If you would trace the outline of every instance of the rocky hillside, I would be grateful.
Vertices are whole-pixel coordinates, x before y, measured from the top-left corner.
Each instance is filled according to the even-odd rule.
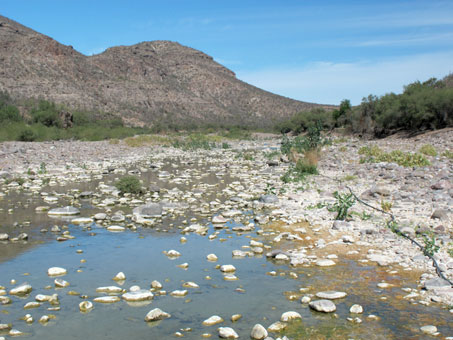
[[[43,98],[67,105],[71,108],[93,111],[108,112],[122,117],[124,121],[134,125],[140,125],[159,121],[167,123],[193,122],[259,125],[271,125],[275,121],[316,105],[290,99],[261,90],[237,79],[232,71],[215,62],[213,58],[201,52],[174,42],[164,41],[143,42],[132,46],[120,46],[110,48],[98,55],[86,56],[67,46],[61,44],[51,38],[36,32],[0,15],[0,91],[7,91],[12,97],[20,99],[31,98]]]

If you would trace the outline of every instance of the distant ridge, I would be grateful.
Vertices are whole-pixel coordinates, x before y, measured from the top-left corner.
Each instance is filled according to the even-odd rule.
[[[113,113],[132,125],[147,125],[153,122],[175,123],[188,122],[261,126],[270,126],[276,121],[290,116],[300,111],[320,105],[298,101],[270,93],[238,80],[233,72],[216,62],[208,55],[175,42],[165,41],[144,42],[130,46],[119,46],[110,48],[98,55],[86,56],[73,49],[5,17],[0,16],[0,90],[8,92],[12,97],[20,99],[33,98],[42,98],[66,105],[70,108]]]

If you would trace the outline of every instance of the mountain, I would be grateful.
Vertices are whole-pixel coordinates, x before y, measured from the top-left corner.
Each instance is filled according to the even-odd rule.
[[[272,125],[274,121],[289,117],[298,112],[319,105],[294,100],[267,92],[237,79],[233,72],[213,60],[213,58],[200,51],[169,41],[158,41],[144,42],[130,46],[119,46],[110,48],[100,54],[87,57],[73,49],[5,17],[0,16],[0,91],[6,91],[15,99],[41,98],[64,104],[70,108],[91,111],[106,112],[119,116],[127,123],[134,125],[147,125],[153,122],[177,123],[194,122],[264,126]]]

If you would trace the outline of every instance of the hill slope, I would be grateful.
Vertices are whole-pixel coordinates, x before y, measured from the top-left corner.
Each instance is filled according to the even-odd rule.
[[[132,46],[120,46],[110,48],[98,55],[86,56],[67,46],[61,44],[51,38],[36,32],[5,17],[0,16],[0,90],[9,92],[14,98],[42,98],[64,104],[72,108],[106,112],[121,116],[128,123],[138,125],[159,121],[179,123],[192,121],[222,124],[271,125],[273,121],[290,116],[297,112],[318,105],[294,100],[264,91],[237,79],[232,71],[215,62],[213,58],[201,52],[174,42],[164,41],[143,42]]]

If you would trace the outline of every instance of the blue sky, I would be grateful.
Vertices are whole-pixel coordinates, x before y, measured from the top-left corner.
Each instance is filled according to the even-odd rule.
[[[368,1],[254,0],[159,0],[0,0],[0,13],[77,50],[87,55],[96,54],[114,45],[128,45],[151,40],[170,40],[201,50],[235,72],[238,78],[259,87],[288,97],[311,102],[335,104],[346,98],[359,105],[361,98],[370,94],[382,95],[388,92],[401,92],[403,85],[418,80],[425,80],[432,76],[440,78],[453,71],[453,1],[422,0],[408,1],[386,0]]]

